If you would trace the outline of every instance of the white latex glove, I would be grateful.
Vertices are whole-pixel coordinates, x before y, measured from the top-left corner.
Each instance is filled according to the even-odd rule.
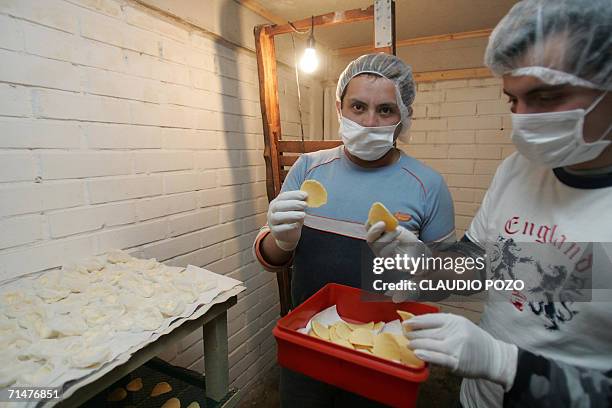
[[[488,333],[464,317],[446,313],[435,313],[416,316],[403,322],[408,329],[403,332],[410,341],[410,346],[418,357],[427,362],[449,368],[455,373],[463,377],[487,379],[503,386],[506,392],[512,387],[516,373],[518,350],[517,346],[495,339]]]
[[[431,252],[424,243],[417,238],[415,234],[400,226],[393,231],[389,232],[385,231],[386,226],[382,220],[372,225],[366,224],[367,233],[366,239],[375,256],[380,257],[395,257],[396,255],[412,257],[429,256]],[[385,295],[391,297],[394,303],[400,303],[412,300],[417,300],[419,296],[419,291],[397,290],[399,291],[387,291]],[[418,275],[409,275],[413,278]]]
[[[268,209],[267,218],[268,225],[275,240],[279,248],[286,251],[291,251],[295,249],[299,241],[301,234],[301,229],[304,221],[306,204],[307,193],[300,190],[281,192],[275,199],[271,201]]]
[[[400,226],[396,227],[394,231],[389,232],[385,231],[385,224],[382,220],[372,225],[366,224],[367,234],[366,239],[370,247],[376,256],[381,257],[394,257],[398,254],[403,256],[405,254],[411,257],[417,257],[424,254],[428,255],[430,252],[424,243],[417,238],[415,234]]]

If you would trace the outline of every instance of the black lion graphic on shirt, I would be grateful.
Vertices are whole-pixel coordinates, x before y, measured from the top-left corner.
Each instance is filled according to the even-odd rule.
[[[578,312],[571,308],[572,301],[557,301],[563,298],[563,293],[571,274],[565,265],[559,265],[547,264],[522,252],[528,249],[527,245],[536,245],[535,243],[517,244],[513,239],[509,239],[499,236],[492,249],[489,256],[491,263],[491,279],[508,279],[515,280],[521,274],[516,272],[521,268],[528,268],[538,275],[535,285],[527,288],[527,292],[531,295],[528,303],[531,311],[538,316],[543,316],[546,320],[546,328],[550,330],[559,330],[559,324],[571,320]]]
[[[491,273],[492,279],[517,279],[513,268],[526,263],[534,263],[533,257],[521,256],[522,248],[512,239],[506,239],[500,236],[497,241],[493,246],[491,256],[490,254],[491,264]]]

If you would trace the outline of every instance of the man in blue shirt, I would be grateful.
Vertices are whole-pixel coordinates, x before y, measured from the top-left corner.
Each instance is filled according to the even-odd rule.
[[[415,91],[411,68],[395,56],[380,53],[361,56],[350,63],[339,78],[336,95],[342,145],[336,148],[302,155],[291,169],[277,198],[270,203],[267,225],[263,227],[254,243],[254,252],[266,270],[277,271],[292,261],[294,266],[292,277],[292,304],[297,306],[325,285],[331,282],[360,287],[363,253],[371,254],[366,239],[365,222],[373,202],[382,202],[396,217],[402,226],[426,242],[436,242],[455,239],[454,212],[450,194],[443,178],[436,171],[394,147],[395,139],[406,136],[409,128]],[[372,402],[284,369],[281,374],[281,405],[302,406],[343,406],[348,403],[369,407]],[[328,192],[328,203],[318,208],[309,208],[306,204],[307,193],[300,191],[301,182],[308,179],[318,180]]]

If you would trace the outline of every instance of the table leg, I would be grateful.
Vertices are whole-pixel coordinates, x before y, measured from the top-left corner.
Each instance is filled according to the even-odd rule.
[[[227,332],[227,314],[225,311],[203,326],[204,359],[205,373],[206,393],[208,397],[216,401],[220,401],[227,395],[229,387],[228,339]]]

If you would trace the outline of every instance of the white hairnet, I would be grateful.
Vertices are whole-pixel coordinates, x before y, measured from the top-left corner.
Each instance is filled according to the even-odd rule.
[[[551,85],[568,84],[604,90],[612,90],[612,0],[523,0],[515,5],[500,22],[491,34],[485,56],[485,64],[497,75],[509,74],[515,76],[527,75],[534,76]]]
[[[337,84],[336,95],[336,100],[341,102],[347,86],[351,79],[358,75],[367,73],[379,75],[392,81],[396,90],[396,101],[400,110],[402,129],[401,127],[400,136],[405,135],[410,127],[410,118],[412,113],[411,106],[415,97],[415,83],[413,79],[412,70],[410,66],[405,63],[399,58],[393,55],[384,53],[377,53],[363,55],[350,62],[340,76]]]

